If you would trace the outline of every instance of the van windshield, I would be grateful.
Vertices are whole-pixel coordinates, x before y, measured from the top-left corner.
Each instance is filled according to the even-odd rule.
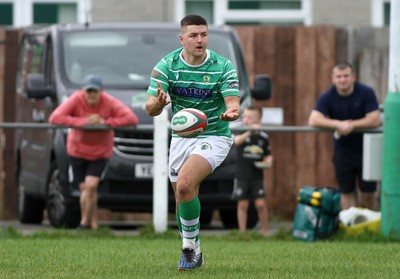
[[[179,40],[179,30],[154,30],[94,31],[88,32],[87,30],[83,31],[65,32],[63,35],[63,69],[69,81],[76,85],[81,84],[84,77],[89,74],[97,74],[101,76],[105,87],[112,88],[147,88],[150,80],[150,74],[152,69],[161,58],[170,52],[181,46]],[[209,33],[209,48],[214,50],[221,55],[229,59],[237,66],[234,48],[228,34],[222,33]]]

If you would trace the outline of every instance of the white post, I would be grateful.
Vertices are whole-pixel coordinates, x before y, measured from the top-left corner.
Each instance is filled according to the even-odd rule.
[[[176,23],[180,23],[181,19],[187,14],[185,14],[186,6],[185,0],[176,0],[175,3],[175,16],[174,14],[175,21]]]
[[[14,3],[14,13],[13,11],[14,18],[14,22],[13,26],[18,27],[24,27],[33,24],[33,1],[31,0],[15,0]]]
[[[169,126],[168,113],[165,109],[160,115],[154,118],[154,136],[153,175],[153,220],[155,231],[159,233],[163,233],[167,230],[168,212],[168,140]]]
[[[78,16],[77,18],[77,22],[82,24],[87,23],[91,23],[93,22],[92,15],[92,0],[78,0],[77,3],[77,12]]]
[[[223,25],[226,23],[225,17],[228,11],[228,5],[227,0],[214,0],[213,7],[214,13],[213,20],[213,24],[218,26]]]
[[[390,27],[389,60],[389,84],[388,91],[394,93],[400,93],[400,68],[399,64],[400,52],[400,42],[399,38],[400,30],[400,22],[399,18],[400,14],[400,1],[396,0],[397,1],[391,1]]]

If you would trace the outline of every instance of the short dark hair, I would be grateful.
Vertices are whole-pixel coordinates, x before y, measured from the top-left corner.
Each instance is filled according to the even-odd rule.
[[[257,106],[252,105],[246,108],[248,110],[257,111],[259,114],[261,120],[262,116],[262,108]]]
[[[345,70],[343,69],[350,68],[352,73],[353,71],[354,73],[354,68],[352,64],[348,62],[344,61],[342,62],[340,62],[335,65],[334,69]]]
[[[181,28],[185,27],[189,25],[203,25],[208,26],[206,19],[205,20],[202,16],[196,15],[187,15],[182,19],[180,23],[181,27]]]

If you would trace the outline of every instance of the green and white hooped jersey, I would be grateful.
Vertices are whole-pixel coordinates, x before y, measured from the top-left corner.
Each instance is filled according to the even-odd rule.
[[[157,91],[157,80],[162,86],[165,93],[166,91],[171,100],[173,114],[184,108],[195,108],[204,112],[208,118],[208,125],[206,130],[200,137],[204,137],[212,135],[231,137],[231,132],[229,128],[229,123],[220,119],[220,114],[226,111],[224,97],[231,96],[240,96],[237,73],[231,61],[219,55],[215,52],[211,50],[207,50],[207,56],[204,62],[200,65],[193,66],[185,62],[182,57],[183,48],[179,48],[166,56],[155,66],[151,74],[151,80],[147,93],[156,97]]]

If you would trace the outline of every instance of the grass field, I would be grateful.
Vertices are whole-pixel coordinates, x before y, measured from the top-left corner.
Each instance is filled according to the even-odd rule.
[[[56,230],[49,232],[39,232],[29,236],[22,236],[13,228],[3,229],[0,233],[0,278],[208,278],[369,278],[400,278],[400,242],[370,235],[354,238],[339,235],[328,241],[308,243],[291,240],[289,232],[281,231],[273,237],[265,239],[255,233],[240,234],[234,231],[225,235],[202,237],[202,248],[206,263],[203,268],[190,272],[177,272],[177,265],[180,255],[180,239],[174,230],[163,234],[156,234],[148,227],[141,230],[140,236],[117,236],[107,229],[101,229],[95,232],[83,232]]]

